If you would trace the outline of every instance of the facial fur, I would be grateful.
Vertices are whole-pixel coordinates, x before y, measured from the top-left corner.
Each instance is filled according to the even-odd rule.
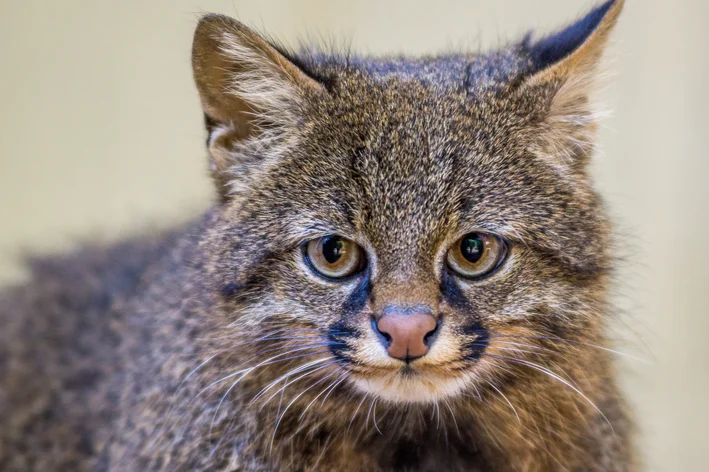
[[[224,205],[211,244],[215,284],[239,287],[236,302],[227,295],[225,316],[237,325],[248,320],[260,320],[249,332],[255,338],[268,335],[270,329],[298,326],[330,346],[327,354],[346,375],[346,384],[390,402],[435,402],[504,381],[509,363],[536,362],[542,354],[541,338],[591,339],[605,308],[602,300],[609,264],[607,223],[581,163],[592,149],[592,142],[577,146],[573,163],[545,148],[550,104],[560,85],[555,82],[529,86],[523,81],[536,67],[525,46],[516,46],[485,58],[457,56],[416,61],[385,60],[362,63],[312,55],[302,58],[301,67],[327,84],[327,90],[306,90],[299,100],[296,123],[282,131],[287,144],[264,145],[261,154],[276,153],[273,164],[263,164],[260,156],[244,154],[242,143],[230,158],[237,163],[253,161],[259,175],[251,186],[239,181]],[[408,364],[389,357],[371,327],[371,321],[385,305],[395,302],[406,305],[427,305],[443,320],[437,338],[427,355]],[[455,275],[445,264],[445,253],[458,238],[473,231],[489,231],[507,240],[510,251],[500,270],[483,280],[468,281]],[[357,242],[366,251],[367,269],[344,282],[327,281],[313,274],[303,259],[302,245],[308,240],[334,233]],[[591,113],[580,102],[569,120],[578,120]],[[557,147],[575,144],[560,142]]]

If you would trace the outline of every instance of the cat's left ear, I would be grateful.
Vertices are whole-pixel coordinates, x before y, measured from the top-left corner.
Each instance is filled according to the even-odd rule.
[[[543,97],[541,101],[544,105],[542,124],[546,129],[544,146],[553,148],[539,151],[560,154],[575,164],[584,163],[591,151],[597,125],[597,113],[591,100],[591,95],[603,81],[598,67],[625,0],[609,0],[595,8],[579,20],[560,31],[537,40],[526,39],[522,46],[522,52],[532,61],[532,72],[526,76],[519,91],[523,94]]]
[[[220,198],[224,201],[253,184],[259,170],[277,159],[297,137],[306,103],[319,98],[325,93],[325,87],[302,70],[284,51],[241,23],[229,17],[213,14],[202,17],[195,31],[192,59],[194,76],[204,112],[206,126],[209,134],[208,145],[212,175],[216,183]]]

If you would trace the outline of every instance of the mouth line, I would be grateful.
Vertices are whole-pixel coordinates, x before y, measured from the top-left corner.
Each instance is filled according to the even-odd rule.
[[[351,374],[362,378],[373,377],[399,377],[408,379],[429,377],[429,376],[441,378],[455,378],[460,376],[460,373],[471,367],[469,366],[458,366],[454,363],[441,366],[412,365],[411,362],[401,366],[395,366],[388,367],[365,365],[352,365],[348,366]]]
[[[411,378],[420,377],[426,374],[419,369],[416,369],[409,364],[407,364],[398,370],[395,375],[399,375],[405,378]]]

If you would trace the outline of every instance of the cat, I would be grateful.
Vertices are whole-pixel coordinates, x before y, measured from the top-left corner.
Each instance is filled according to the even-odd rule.
[[[599,80],[599,62],[624,1],[609,0],[560,31],[535,40],[532,36],[488,55],[368,58],[311,50],[293,54],[226,16],[206,15],[198,22],[193,45],[193,72],[205,116],[209,161],[217,196],[212,208],[188,225],[114,244],[86,246],[74,254],[33,260],[31,281],[3,291],[0,303],[0,470],[133,471],[227,470],[232,471],[628,471],[637,470],[632,417],[619,391],[607,333],[611,310],[608,293],[613,263],[610,224],[586,170],[596,139],[597,118],[590,95]]]

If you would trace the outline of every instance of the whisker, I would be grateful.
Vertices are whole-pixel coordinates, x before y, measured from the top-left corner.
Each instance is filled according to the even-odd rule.
[[[324,404],[327,399],[332,393],[336,388],[338,386],[345,380],[347,379],[347,371],[340,376],[341,378],[330,390],[326,395],[321,402],[321,406],[324,405]],[[343,369],[345,367],[341,367],[338,371]]]
[[[303,423],[302,421],[304,414],[302,413],[298,419],[298,426],[288,439],[286,442],[288,442],[294,438],[298,433],[303,430],[308,423]],[[328,374],[323,378],[316,382],[316,384],[321,384],[319,383],[325,382],[335,376],[340,369],[338,369]],[[326,386],[322,389],[318,395],[322,395],[322,393],[328,389],[332,384]],[[309,407],[313,402],[311,401],[308,406]],[[280,415],[280,409],[278,416]]]
[[[497,350],[510,352],[528,354],[537,355],[542,354],[538,351],[533,351],[515,348],[508,348],[497,346],[490,346],[493,347]]]
[[[487,380],[485,380],[486,383],[498,393],[501,395],[501,396],[510,407],[514,413],[516,417],[519,424],[522,424],[521,420],[516,409],[509,399],[504,395],[502,391],[497,388],[493,383]]]
[[[317,347],[322,348],[330,346],[330,344],[325,342],[320,343],[304,344],[299,344],[295,346],[275,346],[265,349],[259,351],[254,355],[258,357],[270,352],[286,349],[289,347],[308,348],[315,348]]]
[[[368,426],[369,421],[372,411],[373,408],[377,399],[373,395],[370,405],[365,422],[365,426]]]
[[[209,437],[211,437],[214,424],[220,408],[222,404],[227,397],[230,392],[248,373],[248,371],[241,376],[235,380],[232,384],[226,391],[221,398],[213,415],[209,430]]]
[[[353,414],[351,419],[348,425],[346,432],[348,434],[356,416],[362,405],[368,396],[368,395],[369,394],[365,393],[362,398],[362,399],[358,405],[358,406]]]
[[[193,401],[207,390],[216,385],[224,381],[246,372],[250,372],[260,367],[270,365],[277,363],[309,356],[320,353],[326,352],[328,351],[315,351],[295,356],[288,357],[281,359],[276,359],[279,357],[290,354],[293,352],[306,350],[304,349],[299,349],[297,350],[291,351],[274,356],[254,366],[236,371],[213,382],[201,390],[190,403]],[[305,349],[311,349],[310,347]]]
[[[295,397],[291,401],[286,407],[280,417],[279,417],[274,429],[270,444],[269,453],[272,453],[273,445],[279,426],[282,420],[289,409],[299,398],[312,388],[318,384],[314,383],[302,391]],[[327,364],[320,368],[324,368],[328,365],[338,362],[334,360],[331,364]]]
[[[236,379],[223,395],[220,400],[214,413],[210,424],[209,435],[211,436],[213,429],[214,423],[222,404],[228,395],[238,383],[246,377],[252,371],[262,365],[257,365],[251,368],[244,369],[223,378],[213,383],[198,393],[196,397],[191,400],[188,404],[188,406],[207,389],[216,384],[228,378],[231,378],[241,373],[241,376]],[[310,353],[303,356],[296,356],[299,357],[304,357],[314,354]],[[282,362],[289,359],[282,359],[276,362]],[[267,365],[272,363],[264,364],[263,365]]]
[[[577,340],[573,340],[552,336],[538,336],[516,335],[496,335],[491,337],[491,339],[496,338],[509,338],[532,339],[556,341],[572,344],[577,344],[586,346],[601,350],[647,364],[651,364],[651,362],[645,359],[629,354],[602,346]]]
[[[554,354],[559,354],[559,351],[554,350],[531,344],[521,343],[509,341],[502,341],[498,340],[494,337],[491,337],[495,344],[504,344],[513,346],[517,346],[527,348]]]
[[[438,401],[439,400],[435,400],[435,406],[437,417],[437,424],[436,429],[438,430],[440,426],[440,421],[441,417],[440,412],[440,407]]]
[[[573,385],[557,374],[542,366],[525,360],[509,358],[503,356],[499,356],[488,354],[484,355],[490,356],[504,360],[508,362],[516,363],[522,365],[524,365],[539,371],[562,383],[571,389],[579,395],[602,416],[613,432],[615,434],[613,426],[603,412],[581,391]]]
[[[329,357],[324,357],[301,365],[294,368],[285,374],[278,377],[256,394],[248,404],[251,405],[260,399],[265,393],[282,381],[293,375],[297,374],[329,359]],[[300,377],[288,382],[283,386],[285,387],[298,380],[299,380]],[[272,396],[265,402],[267,403],[274,397]],[[279,393],[279,389],[274,395]]]
[[[306,368],[299,368],[294,372],[290,372],[286,378],[292,375],[302,372],[306,369],[305,373],[286,383],[270,397],[263,404],[260,409],[261,410],[279,393],[283,391],[290,385],[305,377],[310,375],[315,372],[321,370],[326,367],[336,362],[337,361],[333,361],[322,366],[318,366],[317,364],[305,367]],[[250,405],[258,399],[256,397],[248,404]],[[280,379],[272,384],[269,389],[281,380]],[[325,358],[321,361],[317,363],[319,363],[330,358]],[[262,396],[261,392],[259,395]]]
[[[279,400],[276,416],[280,415],[282,407],[283,407],[283,400],[285,393],[285,389],[283,389],[282,391],[281,389]],[[288,379],[289,378],[286,378],[286,382]]]
[[[461,437],[460,432],[455,414],[450,404],[447,399],[443,398],[442,400],[445,404],[450,412],[453,420],[457,435],[459,438]]]
[[[345,373],[336,379],[331,384],[327,386],[316,396],[313,399],[306,407],[301,414],[299,418],[299,422],[304,417],[311,405],[333,385],[337,384],[339,379],[347,374]],[[329,376],[325,378],[327,379],[333,375],[343,369],[343,367],[341,367]]]
[[[189,378],[203,367],[209,362],[223,352],[225,351],[223,350],[222,350],[211,356],[210,356],[196,367],[196,368],[189,372],[188,374],[182,381],[177,388],[175,392],[175,394],[179,392],[181,388],[184,384]]]
[[[374,403],[373,414],[373,423],[375,428],[380,435],[382,435],[382,433],[377,424],[376,417],[376,407],[378,399],[375,399]]]

